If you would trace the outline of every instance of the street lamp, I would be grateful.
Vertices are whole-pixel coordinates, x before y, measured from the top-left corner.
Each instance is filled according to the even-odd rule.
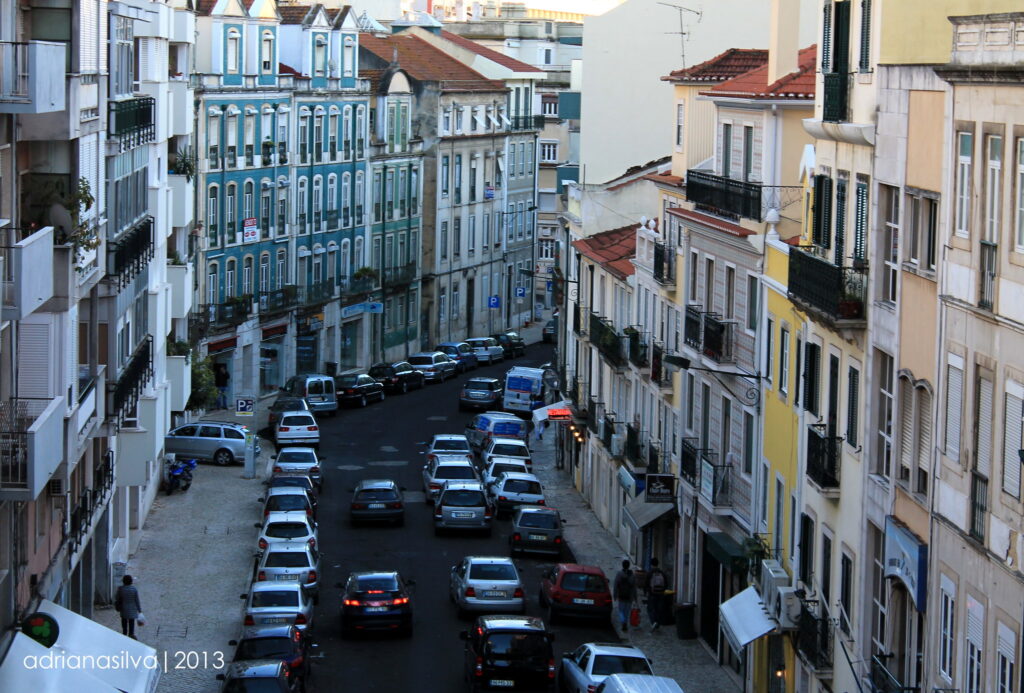
[[[673,366],[683,370],[690,370],[694,371],[707,372],[717,376],[722,375],[743,378],[756,382],[765,378],[765,376],[758,374],[754,374],[732,371],[726,371],[700,367],[695,367],[691,365],[691,360],[682,356],[676,355],[665,355],[662,359],[663,364]],[[757,404],[760,398],[760,393],[757,385],[751,385],[746,392],[745,397],[749,404],[753,405]]]

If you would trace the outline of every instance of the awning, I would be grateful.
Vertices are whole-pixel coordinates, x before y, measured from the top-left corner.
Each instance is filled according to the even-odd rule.
[[[885,526],[885,561],[884,576],[899,579],[906,587],[918,612],[924,612],[926,608],[928,571],[928,546],[893,516],[887,516]]]
[[[625,518],[636,532],[640,530],[674,509],[674,504],[664,503],[646,503],[644,496],[640,496],[627,503],[624,507]]]
[[[775,622],[770,618],[758,593],[754,587],[750,586],[720,605],[720,621],[723,633],[735,652],[739,654],[746,645],[774,630],[776,626]]]
[[[548,412],[552,409],[571,409],[570,402],[564,400],[533,410],[532,414],[534,425],[538,424],[542,421],[548,420]]]
[[[117,693],[117,689],[82,669],[65,666],[57,666],[57,662],[67,662],[66,658],[70,653],[56,647],[47,648],[21,632],[15,634],[11,645],[0,667],[0,691],[31,691],[35,693],[63,693],[70,691],[85,693]]]
[[[709,553],[731,572],[736,573],[745,572],[747,565],[747,556],[742,546],[726,533],[720,532],[708,532],[706,536],[706,547]]]

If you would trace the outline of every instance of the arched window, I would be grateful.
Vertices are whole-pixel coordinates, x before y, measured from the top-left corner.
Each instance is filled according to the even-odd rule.
[[[262,237],[265,241],[272,237],[271,229],[272,227],[272,185],[269,179],[263,179],[261,182],[261,195],[259,211],[260,220],[259,224],[261,231]]]
[[[274,71],[274,33],[266,29],[262,34],[261,51],[261,70],[265,73],[270,73]]]
[[[242,293],[245,295],[253,295],[253,256],[246,256],[243,263],[242,288]]]
[[[327,41],[324,36],[320,35],[315,38],[314,62],[315,76],[324,76],[326,68]]]
[[[356,108],[355,145],[355,155],[358,160],[364,158],[365,150],[366,126],[365,107],[361,105]]]
[[[279,236],[286,235],[288,229],[287,227],[289,210],[288,207],[288,187],[281,187],[278,189],[276,234]]]
[[[227,33],[226,60],[226,71],[229,73],[239,73],[240,47],[240,32],[235,28],[230,28]]]
[[[346,227],[350,226],[351,222],[350,208],[351,192],[351,175],[348,171],[342,174],[342,184],[341,188],[342,202],[342,225]]]
[[[208,192],[207,212],[206,217],[208,245],[216,248],[219,244],[219,188],[215,185],[210,185]]]
[[[324,275],[323,260],[324,262],[324,250],[322,246],[316,245],[313,252],[312,271],[312,281],[314,285],[318,284],[323,281]]]
[[[235,236],[236,228],[236,192],[237,186],[229,183],[226,189],[225,208],[225,222],[226,232],[225,243],[230,244],[236,242]]]
[[[206,300],[208,304],[213,305],[220,303],[219,288],[219,277],[218,273],[219,267],[217,262],[211,262],[208,266],[208,270],[206,286]]]
[[[332,285],[336,285],[337,265],[337,245],[332,243],[328,246],[327,259],[327,277],[332,281]]]
[[[337,210],[337,175],[332,173],[328,176],[327,195],[327,210]]]
[[[279,249],[277,253],[275,273],[276,273],[276,288],[279,289],[287,282],[287,275],[286,252],[284,249]]]
[[[310,252],[306,246],[300,246],[296,255],[296,273],[294,283],[298,286],[306,286],[308,282],[308,259]]]
[[[226,268],[224,284],[224,289],[225,299],[230,299],[236,295],[236,261],[233,259],[229,259],[226,264]]]
[[[323,181],[322,176],[316,175],[313,181],[313,228],[314,232],[322,231],[323,210],[322,191],[322,185]]]
[[[260,292],[268,292],[270,289],[270,257],[269,253],[263,253],[260,258],[259,277],[259,288]]]
[[[307,179],[303,177],[299,179],[298,184],[297,219],[298,229],[298,233],[306,233],[308,230],[306,226],[307,222],[308,197],[307,186]]]
[[[357,170],[355,178],[355,191],[354,214],[354,224],[361,225],[365,223],[363,216],[364,182],[364,173]]]
[[[347,281],[351,277],[353,270],[351,264],[351,248],[349,239],[344,239],[341,244],[340,273],[343,281]]]
[[[342,125],[342,136],[343,158],[345,160],[351,159],[352,153],[352,106],[345,106],[343,110]]]
[[[252,181],[247,181],[244,185],[243,212],[243,219],[249,219],[254,217],[254,185]]]
[[[353,258],[353,267],[357,269],[364,266],[365,262],[364,257],[364,243],[362,237],[355,238]]]
[[[347,77],[352,76],[356,74],[356,60],[355,39],[351,36],[345,36],[344,40],[343,71],[343,75]]]

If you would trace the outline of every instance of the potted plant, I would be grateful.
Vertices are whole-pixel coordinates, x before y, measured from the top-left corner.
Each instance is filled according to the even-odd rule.
[[[373,268],[368,266],[364,266],[357,269],[353,274],[353,278],[358,280],[361,279],[376,279],[378,275],[377,271]]]
[[[171,251],[171,253],[167,259],[167,264],[177,266],[182,266],[186,264],[184,260],[181,257],[178,251],[176,249]]]
[[[196,156],[191,149],[185,149],[176,151],[169,172],[172,174],[185,176],[187,181],[191,182],[196,173],[197,160]]]

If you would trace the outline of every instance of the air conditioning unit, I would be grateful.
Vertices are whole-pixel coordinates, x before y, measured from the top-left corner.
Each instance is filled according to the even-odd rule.
[[[625,433],[619,433],[611,435],[611,454],[615,457],[620,457],[624,455]]]
[[[52,497],[61,496],[65,495],[66,492],[64,483],[64,479],[59,478],[55,478],[48,481],[47,486],[47,494]]]
[[[763,559],[761,567],[760,593],[769,614],[774,614],[780,589],[787,587],[789,583],[789,575],[778,560],[771,559]]]
[[[782,630],[794,630],[798,628],[801,606],[801,599],[796,588],[787,586],[778,589],[773,610],[769,610],[769,614],[777,621]]]

